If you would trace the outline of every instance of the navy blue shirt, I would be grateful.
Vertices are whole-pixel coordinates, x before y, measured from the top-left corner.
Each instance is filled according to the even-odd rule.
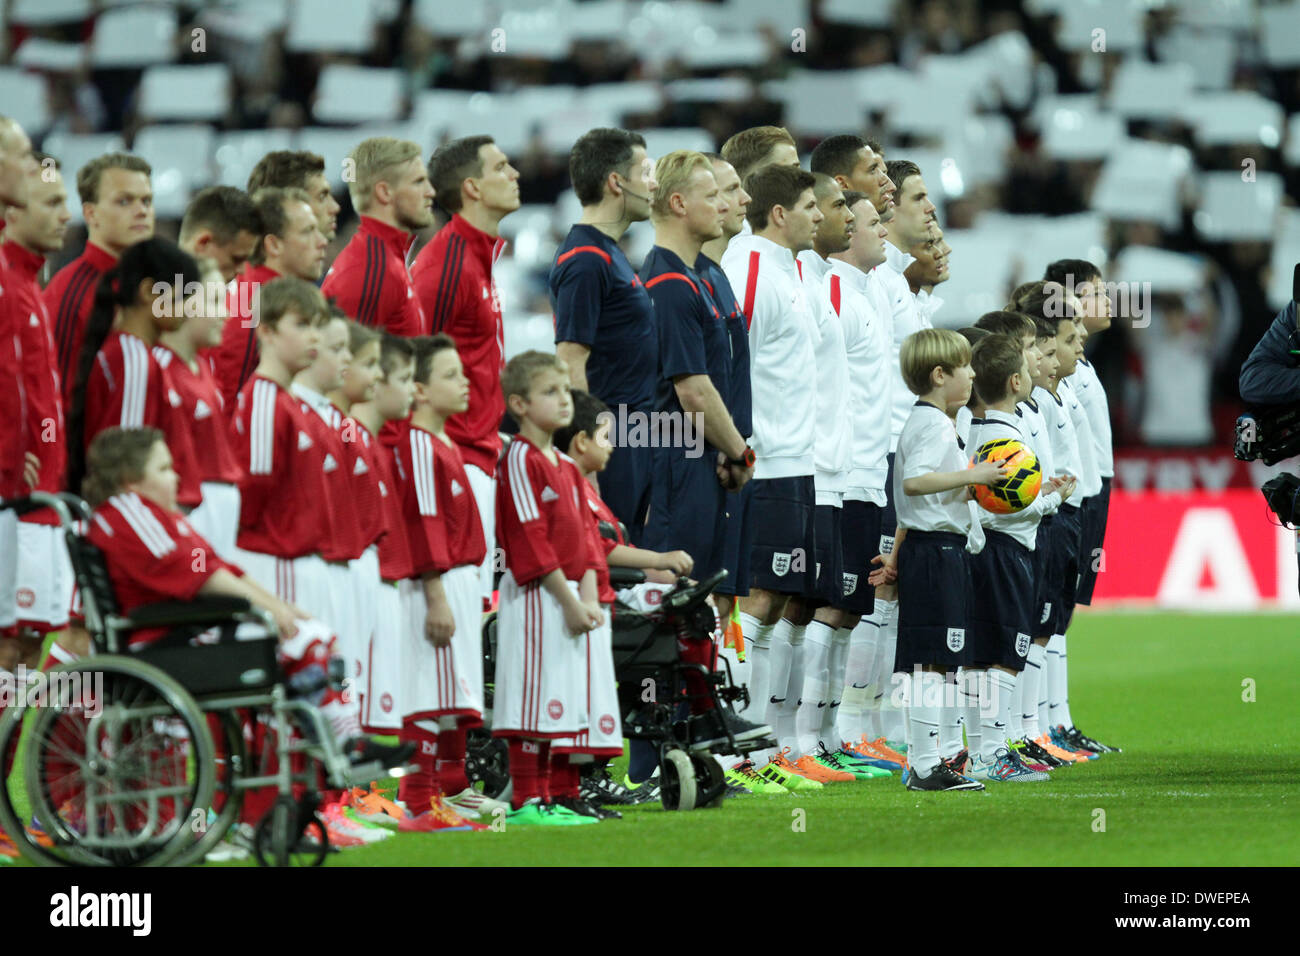
[[[592,349],[585,368],[590,393],[614,407],[623,404],[640,411],[653,411],[658,373],[658,339],[652,300],[617,243],[592,225],[574,225],[556,254],[547,284],[556,325],[556,342],[574,342]]]
[[[660,363],[656,410],[678,412],[682,410],[672,379],[685,375],[707,374],[725,403],[729,387],[730,345],[725,321],[700,279],[676,254],[656,245],[651,249],[642,266],[640,277],[653,302],[659,334],[659,355]]]
[[[730,341],[730,360],[729,385],[723,396],[737,430],[747,441],[752,435],[752,401],[748,328],[748,321],[722,268],[702,252],[695,263],[695,270],[725,321]]]

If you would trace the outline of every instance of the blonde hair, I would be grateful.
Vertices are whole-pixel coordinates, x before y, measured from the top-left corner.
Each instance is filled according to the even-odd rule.
[[[931,381],[931,373],[935,367],[940,367],[947,373],[952,374],[956,368],[969,364],[971,357],[971,345],[964,336],[950,329],[929,328],[920,330],[909,335],[902,344],[900,351],[900,367],[903,378],[910,391],[919,396],[930,392],[934,387]]]
[[[657,185],[650,211],[652,220],[663,220],[671,217],[671,196],[676,193],[684,193],[692,176],[697,169],[703,169],[712,175],[713,169],[712,163],[704,153],[690,150],[675,150],[661,157],[655,166],[655,177]]]
[[[530,350],[514,356],[507,364],[501,375],[501,383],[502,391],[508,407],[510,396],[516,395],[527,399],[534,380],[537,375],[546,371],[555,371],[567,377],[569,367],[557,355],[536,350]],[[512,418],[518,419],[511,410]]]
[[[388,137],[374,137],[362,141],[349,154],[348,159],[353,166],[353,176],[348,186],[354,208],[360,214],[369,208],[375,186],[394,174],[395,168],[421,156],[421,148],[416,142]]]

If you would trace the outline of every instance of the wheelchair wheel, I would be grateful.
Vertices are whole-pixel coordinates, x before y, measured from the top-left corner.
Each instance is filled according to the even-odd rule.
[[[664,753],[660,763],[660,780],[661,802],[666,810],[688,811],[694,808],[697,794],[695,769],[689,756],[682,749],[670,749]]]
[[[204,715],[182,685],[149,664],[126,657],[106,656],[64,664],[51,669],[48,699],[31,715],[22,762],[23,780],[31,812],[46,833],[43,841],[31,835],[17,818],[7,792],[0,804],[0,818],[28,857],[41,865],[139,866],[168,864],[192,844],[195,822],[206,817],[214,788],[213,745]]]
[[[503,739],[491,737],[489,733],[481,728],[476,728],[468,732],[465,771],[471,785],[480,780],[483,784],[483,795],[495,799],[500,797],[510,783],[509,768],[509,747]]]
[[[724,771],[715,758],[706,753],[691,755],[695,778],[697,799],[697,806],[713,808],[720,806],[725,798],[726,785]],[[716,790],[718,794],[710,799],[707,794]]]
[[[290,797],[280,797],[255,829],[254,853],[259,865],[264,867],[305,866],[321,866],[331,849],[323,820],[315,813],[304,816],[297,801]]]
[[[186,866],[203,861],[204,857],[223,839],[238,820],[243,806],[244,791],[236,787],[236,782],[245,774],[247,765],[242,726],[235,713],[228,711],[207,714],[208,725],[216,744],[214,793],[213,804],[219,801],[223,804],[214,821],[205,819],[202,826],[194,825],[200,836],[171,863],[175,866]]]

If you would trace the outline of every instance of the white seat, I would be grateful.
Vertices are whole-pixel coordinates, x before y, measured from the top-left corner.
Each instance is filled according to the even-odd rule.
[[[19,66],[54,72],[68,73],[78,71],[87,61],[87,49],[85,44],[57,42],[40,37],[32,36],[25,40],[14,54],[13,60]]]
[[[755,94],[754,86],[748,78],[740,77],[713,77],[675,80],[665,84],[665,94],[670,101],[680,103],[741,103],[749,101]]]
[[[1243,181],[1239,172],[1215,171],[1200,174],[1200,205],[1193,217],[1193,223],[1200,234],[1211,242],[1269,241],[1273,238],[1277,216],[1284,194],[1283,178],[1279,173],[1258,171],[1253,182]]]
[[[342,181],[344,170],[344,161],[357,144],[368,138],[398,134],[398,138],[407,138],[407,133],[400,128],[396,129],[390,126],[366,126],[345,129],[324,127],[306,127],[296,132],[291,149],[314,152],[324,159],[326,177],[333,185]]]
[[[1250,145],[1262,145],[1271,149],[1279,147],[1284,129],[1285,114],[1279,103],[1247,90],[1205,94],[1193,98],[1184,105],[1184,120],[1193,127],[1195,140],[1199,146]]]
[[[628,114],[649,113],[657,112],[663,104],[664,92],[659,84],[651,81],[633,81],[626,83],[610,83],[594,84],[580,89],[577,94],[588,108],[598,111],[608,111],[620,117]]]
[[[1014,144],[1014,128],[1009,118],[1000,114],[976,114],[968,117],[945,137],[943,144],[944,151],[961,158],[962,172],[968,186],[1000,182],[1004,177],[1008,152]]]
[[[743,23],[757,27],[769,27],[776,33],[779,39],[788,45],[791,41],[791,31],[796,28],[807,29],[811,21],[810,0],[724,0],[719,9],[719,21],[716,25],[724,26]],[[859,0],[858,6],[870,5],[871,0]]]
[[[141,6],[107,10],[97,18],[90,44],[92,66],[99,68],[127,68],[174,61],[176,49],[177,15],[175,10],[165,7]]]
[[[115,133],[79,135],[53,131],[42,142],[43,151],[59,160],[67,189],[70,195],[69,206],[73,213],[73,220],[79,223],[82,219],[81,204],[76,191],[76,174],[90,160],[106,153],[125,151],[125,145],[120,135]]]
[[[285,30],[289,23],[289,0],[236,0],[217,6],[206,7],[199,11],[196,22],[210,31],[240,43],[247,43],[254,52],[273,34]],[[231,59],[235,60],[248,54],[248,50],[231,50]]]
[[[159,218],[181,218],[193,192],[213,183],[213,157],[216,141],[215,131],[208,125],[160,125],[147,127],[138,132],[134,141],[134,151],[146,159],[152,167],[155,212]]]
[[[1088,108],[1086,104],[1075,107],[1066,102],[1045,113],[1040,120],[1041,142],[1044,153],[1055,159],[1070,161],[1103,161],[1126,136],[1125,123],[1117,114]],[[1058,97],[1059,101],[1069,101],[1086,97]]]
[[[885,114],[885,121],[890,131],[941,140],[947,131],[976,110],[977,100],[984,90],[987,77],[976,60],[968,60],[960,64],[950,63],[927,70],[902,87],[893,105]]]
[[[577,139],[593,128],[604,127],[616,127],[621,125],[621,119],[611,112],[597,112],[579,101],[569,107],[557,109],[546,113],[546,122],[540,125],[538,130],[543,148],[553,155],[567,156]]]
[[[1033,96],[1036,64],[1034,51],[1023,34],[1015,30],[999,34],[967,50],[968,56],[979,57],[987,64],[988,76],[1001,99],[1011,108],[1022,109],[1028,107]]]
[[[1145,41],[1144,22],[1145,6],[1136,0],[1071,0],[1056,11],[1060,15],[1056,37],[1062,49],[1072,52],[1092,51],[1094,31],[1098,29],[1105,30],[1105,53],[1140,49]]]
[[[855,98],[859,87],[857,74],[844,71],[808,71],[795,72],[783,79],[765,82],[761,88],[764,95],[783,103],[785,108],[786,125],[795,136],[826,136],[862,127],[867,107]]]
[[[712,27],[701,25],[683,35],[683,42],[677,53],[686,67],[697,70],[742,67],[760,67],[771,59],[768,43],[764,35],[755,30],[716,30]]]
[[[1097,213],[1082,213],[1063,216],[1045,216],[1037,219],[1026,233],[1026,240],[1017,252],[1021,269],[1013,284],[1041,279],[1050,263],[1065,258],[1080,258],[1090,261],[1104,272],[1107,262],[1105,218]]]
[[[283,129],[264,130],[236,131],[219,134],[214,152],[216,168],[215,183],[242,189],[247,187],[248,179],[257,163],[269,152],[292,149],[291,131]]]
[[[1225,90],[1230,86],[1237,57],[1239,40],[1230,30],[1218,27],[1206,28],[1187,26],[1175,26],[1156,40],[1156,47],[1161,61],[1184,63],[1193,68],[1193,80],[1197,89],[1212,90]]]
[[[291,7],[289,25],[285,40],[285,49],[295,53],[331,52],[361,54],[369,50],[373,44],[373,32],[376,20],[371,4],[362,0],[311,0],[309,3],[298,2]]]
[[[500,21],[501,37],[505,42],[505,48],[499,52],[493,51],[493,55],[500,56],[537,58],[552,61],[567,59],[571,44],[569,22],[555,7],[541,7],[509,11],[502,14]]]
[[[827,0],[822,5],[821,15],[828,23],[841,23],[861,27],[891,28],[893,21],[895,0]]]
[[[853,71],[856,98],[869,110],[882,111],[890,109],[903,89],[911,82],[912,74],[893,63]]]
[[[401,70],[334,64],[321,69],[312,106],[312,115],[317,122],[346,124],[393,121],[399,117],[403,109],[404,82]]]
[[[706,129],[683,127],[679,128],[658,128],[638,130],[646,141],[647,156],[656,161],[669,152],[677,150],[694,150],[704,152],[716,152],[718,147],[712,135]]]
[[[93,0],[14,0],[8,17],[12,23],[33,26],[61,23],[75,22],[87,19],[93,12]]]
[[[1153,221],[1172,231],[1178,229],[1181,219],[1181,190],[1186,178],[1193,168],[1191,154],[1185,147],[1143,140],[1129,139],[1117,145],[1104,165],[1092,194],[1091,208],[1119,221]]]
[[[1194,292],[1202,288],[1205,282],[1205,269],[1201,260],[1195,256],[1154,247],[1133,245],[1126,247],[1117,255],[1111,275],[1107,277],[1108,282],[1125,282],[1131,288],[1137,283],[1150,283],[1152,292],[1174,294]]]
[[[450,0],[415,0],[412,10],[414,21],[439,37],[463,37],[485,32],[493,25],[487,4],[454,2]]]
[[[568,23],[571,40],[606,42],[623,34],[632,15],[631,6],[626,0],[592,0],[588,2],[576,3],[570,0],[560,5],[566,10],[563,14]]]
[[[1300,7],[1295,4],[1284,4],[1264,7],[1259,10],[1259,37],[1265,61],[1273,68],[1282,69],[1300,66]]]
[[[1120,66],[1114,78],[1108,104],[1118,115],[1130,120],[1163,120],[1179,118],[1193,91],[1193,68],[1184,63],[1152,63],[1131,55]]]
[[[949,263],[950,280],[935,289],[935,294],[945,302],[933,319],[936,326],[946,328],[960,328],[972,325],[984,313],[1002,308],[1005,304],[1017,253],[1024,239],[1015,229],[987,228],[978,221],[973,229],[946,229],[944,239],[953,250]]]
[[[1300,166],[1300,113],[1296,113],[1287,118],[1286,135],[1283,150],[1284,159],[1289,166]]]
[[[0,103],[4,114],[17,121],[32,138],[44,131],[51,121],[47,100],[47,81],[43,75],[19,69],[5,67],[0,69]]]
[[[222,120],[229,109],[231,98],[231,70],[224,62],[198,65],[162,65],[149,67],[143,74],[139,91],[139,112],[150,121],[167,120]]]
[[[1176,5],[1175,14],[1180,23],[1215,31],[1246,33],[1253,33],[1257,11],[1256,0],[1180,0]]]

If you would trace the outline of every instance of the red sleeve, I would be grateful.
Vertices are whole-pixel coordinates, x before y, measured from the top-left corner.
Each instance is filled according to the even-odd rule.
[[[240,527],[255,528],[261,524],[261,518],[275,490],[274,472],[279,459],[287,456],[286,439],[292,435],[292,423],[281,412],[278,402],[278,386],[265,379],[253,378],[239,394],[231,435],[233,449],[242,473],[240,482],[241,506]]]
[[[186,540],[176,533],[176,525],[162,508],[133,494],[117,495],[98,510],[91,540],[104,551],[110,574],[114,581],[127,582],[126,590],[144,600],[130,601],[133,606],[161,599],[192,600],[213,573],[222,568],[229,568],[200,535]]]
[[[524,441],[513,441],[499,467],[496,505],[498,545],[504,549],[507,566],[518,584],[526,584],[561,567],[561,561],[550,542],[547,523],[540,510],[540,495],[545,486],[544,465],[539,454]]]
[[[414,574],[418,576],[431,571],[440,574],[451,568],[445,516],[442,512],[437,492],[438,476],[435,471],[436,456],[432,443],[435,439],[429,433],[417,428],[412,428],[407,431],[405,457],[410,466],[406,471],[407,486],[402,499],[406,502],[405,521],[408,533]]]
[[[457,317],[466,300],[461,289],[462,268],[465,254],[465,239],[452,233],[440,247],[431,248],[428,255],[417,258],[418,269],[413,278],[417,299],[428,327],[433,333],[444,332],[455,335],[458,329]]]
[[[227,301],[228,319],[223,327],[221,344],[210,350],[213,370],[226,410],[233,410],[239,393],[259,363],[260,353],[254,329],[248,317],[240,307],[240,299],[251,297],[251,292],[245,291],[241,297],[241,288],[248,284],[237,281],[237,286],[229,293]]]

